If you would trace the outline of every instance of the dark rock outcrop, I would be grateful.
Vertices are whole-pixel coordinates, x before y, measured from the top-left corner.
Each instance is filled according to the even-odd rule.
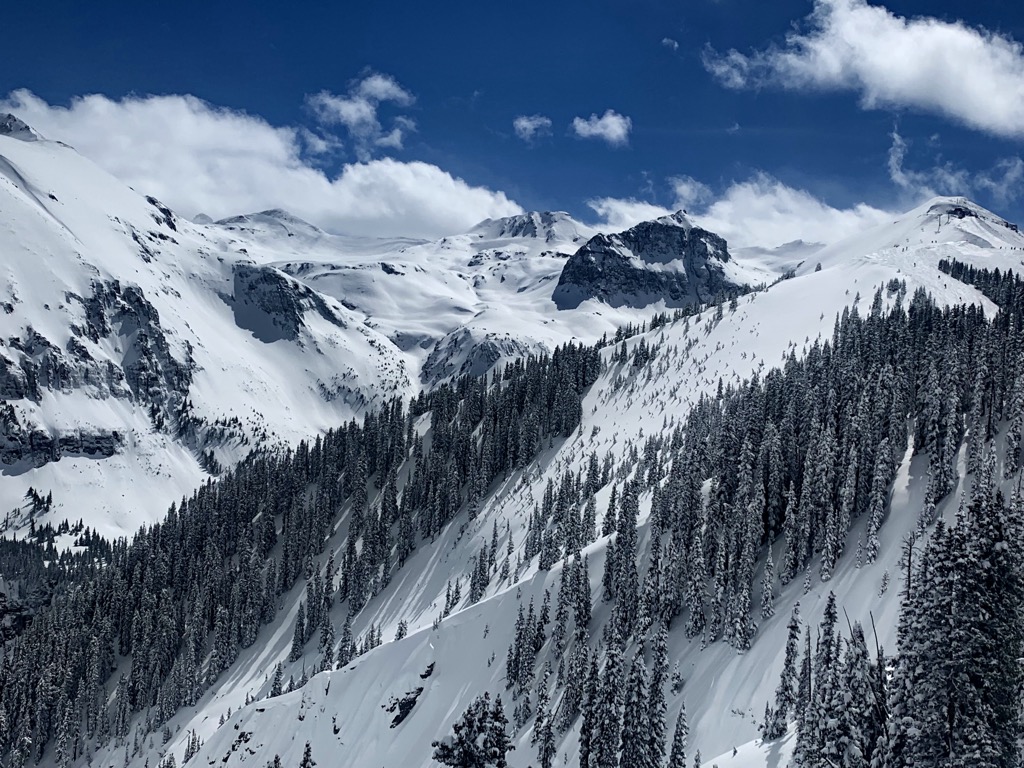
[[[448,334],[437,342],[425,361],[421,373],[421,381],[428,386],[433,386],[447,379],[464,375],[479,376],[491,370],[499,360],[523,357],[535,351],[522,341],[507,334],[502,335],[489,333],[478,339],[468,328],[462,328]]]
[[[25,141],[35,141],[40,138],[39,134],[21,119],[10,113],[0,114],[0,135],[5,135]]]
[[[330,322],[340,327],[345,325],[316,292],[273,267],[263,267],[248,263],[239,263],[233,267],[234,291],[232,304],[236,325],[253,333],[256,338],[266,343],[282,340],[295,341],[303,324],[303,317],[307,310],[314,310]]]
[[[656,220],[642,223],[620,234],[595,236],[568,259],[552,297],[559,309],[572,309],[588,299],[595,298],[613,306],[642,307],[663,300],[668,307],[681,307],[710,301],[722,292],[740,288],[726,279],[724,266],[730,258],[725,240],[718,235],[691,225],[681,212]]]
[[[157,311],[137,286],[122,287],[118,281],[94,283],[92,296],[85,298],[70,293],[66,301],[82,305],[85,324],[71,324],[71,336],[63,349],[30,326],[20,334],[0,343],[0,464],[39,466],[69,454],[97,457],[113,456],[123,443],[123,436],[115,431],[83,431],[51,432],[36,425],[24,424],[8,401],[40,402],[45,391],[64,392],[81,391],[93,399],[119,398],[145,406],[156,428],[168,430],[180,427],[179,422],[192,380],[193,366],[188,345],[184,362],[174,357]],[[109,346],[119,352],[120,360],[94,356],[87,343],[99,344],[103,340],[110,342]]]
[[[66,455],[83,456],[91,458],[108,458],[116,454],[125,441],[120,432],[102,430],[92,431],[82,430],[53,434],[37,427],[27,427],[21,423],[13,406],[7,403],[0,403],[0,465],[16,467],[16,471],[33,467],[41,467]]]

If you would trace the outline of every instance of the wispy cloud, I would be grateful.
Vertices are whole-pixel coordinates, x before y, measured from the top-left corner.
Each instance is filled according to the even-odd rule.
[[[910,143],[894,128],[890,135],[891,143],[887,156],[887,168],[891,181],[915,201],[938,195],[972,195],[982,191],[990,195],[999,203],[1004,204],[1019,199],[1024,193],[1024,161],[1020,156],[1007,157],[999,160],[988,170],[972,172],[938,156],[925,168],[908,168],[907,159],[910,152]],[[933,137],[927,142],[932,148],[938,144],[937,139]]]
[[[687,209],[712,198],[712,191],[707,185],[689,176],[684,175],[670,178],[669,182],[674,192],[675,204],[677,208]]]
[[[723,53],[708,48],[703,57],[705,68],[726,87],[739,89],[775,86],[790,89],[847,90],[859,93],[864,109],[887,107],[912,108],[941,115],[978,130],[1005,137],[1024,137],[1024,45],[1007,36],[968,25],[961,21],[948,22],[933,17],[905,18],[861,0],[816,0],[814,9],[801,26],[787,35],[784,44],[745,54],[733,49]]]
[[[668,48],[673,51],[678,51],[679,47],[678,41],[668,37],[662,39],[661,43],[664,47]]]
[[[622,146],[627,145],[632,126],[632,119],[609,109],[601,116],[593,114],[588,118],[575,117],[571,125],[571,130],[577,138],[594,138],[602,140],[612,146]]]
[[[202,212],[217,218],[279,206],[328,230],[361,235],[400,235],[432,237],[463,231],[483,219],[520,213],[522,209],[502,192],[471,185],[432,164],[383,158],[345,164],[336,175],[327,175],[316,163],[320,153],[332,150],[331,140],[299,127],[277,127],[256,116],[218,107],[188,95],[130,97],[115,101],[99,94],[74,98],[68,107],[52,105],[24,89],[0,99],[0,112],[12,111],[47,137],[64,141],[143,194],[154,194],[187,217]],[[375,78],[359,86],[365,96],[403,98],[391,80]],[[387,131],[376,137],[389,142]]]
[[[387,74],[371,73],[353,82],[345,95],[337,95],[325,90],[307,97],[306,103],[321,124],[328,126],[340,126],[346,129],[353,142],[357,157],[361,160],[369,160],[379,148],[401,149],[404,137],[415,130],[415,122],[409,117],[402,115],[395,117],[389,129],[384,128],[379,116],[379,109],[382,104],[390,103],[400,107],[410,107],[415,101],[414,96]]]
[[[773,247],[797,240],[808,242],[830,243],[891,218],[892,213],[863,203],[844,208],[834,207],[805,190],[794,188],[765,173],[756,173],[744,181],[734,182],[716,197],[708,186],[689,177],[676,177],[669,180],[675,196],[671,208],[632,198],[596,198],[587,202],[600,218],[599,226],[608,230],[624,229],[641,221],[653,219],[679,209],[685,209],[698,225],[722,235],[734,247],[753,246]]]
[[[513,126],[516,136],[525,142],[530,142],[539,137],[550,133],[552,123],[551,119],[542,115],[537,114],[529,116],[521,115],[515,118],[513,122]]]

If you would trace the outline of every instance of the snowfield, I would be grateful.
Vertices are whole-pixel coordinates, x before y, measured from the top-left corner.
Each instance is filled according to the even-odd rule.
[[[304,689],[244,707],[246,696],[265,697],[277,661],[297,680],[317,660],[315,652],[289,665],[290,628],[302,593],[298,588],[288,597],[292,604],[254,658],[239,660],[239,673],[207,696],[194,713],[183,712],[173,721],[180,734],[168,747],[180,756],[187,733],[194,730],[206,743],[194,759],[201,764],[258,765],[278,753],[285,763],[298,761],[308,739],[315,755],[347,765],[431,765],[429,741],[444,735],[471,699],[480,692],[503,693],[510,710],[503,663],[518,605],[542,600],[545,589],[556,590],[561,566],[539,573],[534,562],[511,584],[493,585],[485,599],[434,625],[450,578],[468,572],[479,549],[487,545],[494,521],[498,522],[500,552],[507,544],[502,528],[508,521],[517,551],[525,538],[528,515],[550,476],[557,479],[566,468],[579,469],[591,451],[619,453],[682,416],[701,393],[714,393],[719,380],[736,382],[779,364],[792,348],[799,353],[817,338],[828,338],[840,309],[856,305],[865,313],[876,288],[893,279],[906,280],[909,293],[922,286],[944,303],[976,303],[992,313],[995,305],[974,289],[938,271],[938,259],[951,257],[980,266],[1014,268],[1024,256],[1024,238],[989,214],[963,201],[931,201],[886,227],[820,251],[821,270],[813,258],[794,277],[742,298],[717,321],[713,310],[629,340],[654,344],[660,350],[653,364],[637,374],[612,364],[585,399],[583,424],[572,438],[544,453],[535,466],[494,489],[484,510],[467,526],[462,518],[453,522],[433,546],[420,548],[387,590],[362,610],[353,627],[358,637],[372,624],[381,628],[386,642],[342,670],[315,675]],[[787,766],[794,736],[763,746],[756,728],[778,682],[787,623],[793,604],[799,600],[804,623],[813,627],[821,620],[827,594],[834,591],[841,614],[877,631],[868,640],[894,652],[901,580],[899,563],[902,541],[916,528],[926,485],[927,458],[908,452],[897,474],[879,556],[873,564],[856,567],[852,550],[846,551],[830,581],[822,584],[813,565],[810,591],[797,579],[780,591],[772,619],[761,621],[751,650],[741,655],[722,642],[705,647],[676,630],[670,636],[670,657],[686,681],[680,693],[669,695],[669,724],[685,701],[691,729],[689,755],[700,749],[706,766]],[[599,596],[606,539],[587,548],[597,627],[608,609]],[[520,768],[536,764],[528,727],[521,732],[508,764]],[[578,724],[560,739],[556,765],[576,765]],[[422,687],[406,720],[392,729],[393,702]],[[965,466],[960,456],[958,487],[939,508],[951,520],[964,487]],[[949,218],[945,208],[962,204],[979,217]],[[647,538],[648,495],[641,502],[641,547]],[[410,623],[409,637],[389,643],[402,619]],[[863,536],[866,519],[857,520],[850,540]],[[608,487],[598,493],[598,510],[607,506]],[[873,243],[905,243],[870,252]],[[230,709],[233,713],[223,728],[216,723]],[[781,539],[773,555],[776,563],[781,560]]]
[[[208,479],[211,458],[228,465],[256,445],[288,445],[364,413],[396,394],[407,397],[464,373],[483,373],[510,360],[573,340],[592,343],[628,323],[641,324],[666,306],[612,308],[593,299],[572,310],[557,311],[551,296],[567,258],[596,233],[561,213],[530,214],[482,223],[472,231],[433,242],[354,238],[328,234],[279,210],[202,224],[186,221],[110,178],[67,146],[0,134],[0,299],[11,307],[0,315],[0,374],[29,348],[30,328],[59,350],[85,349],[81,370],[134,370],[139,348],[148,351],[146,374],[189,371],[180,393],[136,392],[123,377],[100,383],[67,364],[63,384],[44,388],[40,397],[11,398],[20,424],[50,434],[119,435],[112,456],[68,453],[40,464],[31,457],[2,467],[0,506],[18,510],[9,525],[19,531],[28,524],[23,500],[28,488],[53,492],[55,504],[42,520],[82,519],[105,536],[124,534],[162,517],[168,504]],[[133,757],[130,744],[112,743],[91,757],[95,766],[152,766],[172,754],[180,766],[190,738],[203,743],[188,765],[261,768],[277,754],[285,765],[297,765],[308,741],[318,765],[430,767],[432,740],[445,736],[467,705],[484,690],[513,706],[505,686],[505,658],[519,608],[556,592],[563,564],[541,572],[534,557],[503,582],[493,578],[483,599],[439,619],[450,582],[466,577],[497,526],[499,550],[522,558],[530,514],[551,479],[584,469],[592,451],[620,462],[649,435],[672,429],[703,395],[765,373],[831,335],[838,314],[850,307],[867,314],[876,289],[905,280],[908,296],[921,287],[943,305],[976,304],[991,316],[996,306],[977,290],[938,271],[941,258],[1002,270],[1024,267],[1024,238],[1014,226],[963,198],[936,198],[884,225],[834,244],[736,252],[727,267],[732,281],[769,286],[628,339],[626,346],[652,345],[655,359],[640,369],[614,361],[615,345],[604,350],[605,369],[584,399],[582,424],[569,438],[549,444],[529,466],[492,485],[475,519],[459,514],[433,542],[423,542],[397,574],[352,620],[356,639],[376,627],[385,642],[341,669],[312,675],[305,687],[267,699],[276,664],[296,682],[320,662],[312,640],[300,660],[288,662],[295,618],[305,594],[302,580],[281,598],[284,608],[194,707],[181,710],[168,724],[166,744],[149,742]],[[876,630],[867,641],[895,650],[902,542],[917,527],[927,481],[927,457],[907,451],[898,469],[877,561],[859,566],[849,546],[827,583],[812,566],[807,590],[799,577],[777,592],[774,617],[759,622],[751,649],[741,655],[722,641],[703,647],[673,626],[668,656],[685,681],[680,690],[667,693],[669,729],[684,702],[690,724],[689,763],[699,749],[707,766],[735,768],[787,766],[794,735],[764,746],[756,728],[779,680],[790,612],[798,601],[805,626],[819,623],[830,590],[842,616]],[[94,336],[74,330],[97,322],[85,299],[115,281],[123,288],[137,286],[160,319],[155,325],[143,310],[114,310],[108,331]],[[610,608],[600,597],[608,537],[587,546],[595,626],[602,626]],[[519,768],[537,764],[529,726],[517,732],[508,765]],[[557,766],[578,764],[579,720],[558,739]],[[950,520],[967,483],[965,457],[958,456],[958,487],[938,508]],[[344,526],[338,523],[321,558],[344,555]],[[650,538],[649,493],[641,498],[640,552]],[[609,484],[596,497],[600,513],[608,507]],[[347,608],[336,604],[331,619],[340,628]],[[863,536],[867,520],[859,518],[849,537]],[[402,699],[414,702],[397,724]],[[429,440],[429,416],[416,429]],[[401,621],[409,635],[394,641]],[[151,342],[158,327],[166,342]]]

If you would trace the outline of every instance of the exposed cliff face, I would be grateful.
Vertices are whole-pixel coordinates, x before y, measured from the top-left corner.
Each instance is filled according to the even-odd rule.
[[[502,361],[508,361],[547,350],[543,345],[527,343],[508,334],[487,333],[477,336],[466,327],[449,334],[436,343],[423,365],[420,378],[425,386],[430,387],[448,379],[457,378],[464,375],[477,376],[485,374]]]
[[[124,443],[123,435],[116,431],[74,431],[54,434],[38,426],[25,424],[15,408],[7,403],[0,403],[0,462],[8,473],[18,473],[30,468],[37,468],[68,455],[96,458],[108,458],[116,454]]]
[[[35,141],[40,138],[39,134],[23,121],[11,113],[6,113],[0,116],[0,135],[10,136],[25,141]]]
[[[723,268],[730,258],[725,240],[718,235],[693,226],[681,213],[642,223],[622,233],[610,235],[599,234],[592,238],[567,261],[552,297],[559,309],[572,309],[593,297],[613,306],[643,307],[663,300],[669,308],[709,301],[721,291],[740,287],[730,283]]]
[[[179,426],[177,419],[186,400],[194,366],[187,345],[183,362],[173,356],[156,310],[136,285],[123,288],[118,281],[93,283],[94,294],[86,298],[68,293],[67,304],[80,304],[85,322],[70,324],[70,335],[63,349],[31,326],[20,335],[0,341],[0,401],[28,401],[38,404],[47,392],[72,393],[77,391],[93,399],[119,398],[145,407],[156,429],[171,431]],[[124,439],[117,430],[59,432],[31,422],[5,402],[0,417],[0,463],[7,465],[22,464],[38,467],[67,454],[100,457],[114,456]]]
[[[303,324],[303,316],[307,310],[314,310],[331,323],[343,328],[344,324],[327,306],[320,296],[303,284],[272,267],[261,267],[245,263],[238,263],[233,267],[234,291],[232,305],[236,322],[240,327],[250,331],[261,341],[268,343],[281,340],[296,341]]]
[[[38,402],[45,390],[62,391],[85,389],[92,398],[121,397],[152,405],[167,417],[183,399],[191,381],[192,360],[178,361],[172,353],[156,310],[138,287],[130,286],[124,289],[115,282],[94,284],[94,294],[86,299],[69,293],[66,300],[81,304],[86,320],[84,325],[70,324],[71,335],[63,350],[31,327],[26,328],[22,336],[0,341],[0,400],[26,399]],[[98,359],[90,350],[101,344],[119,353],[121,365]]]

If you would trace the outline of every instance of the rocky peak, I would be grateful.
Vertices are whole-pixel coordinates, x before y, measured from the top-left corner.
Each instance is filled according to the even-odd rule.
[[[541,239],[548,243],[563,241],[583,241],[590,233],[566,212],[560,211],[536,211],[495,219],[485,219],[470,231],[482,239],[531,238]]]
[[[323,231],[314,225],[283,209],[277,208],[254,213],[239,215],[218,220],[216,224],[229,228],[253,232],[261,231],[290,236],[301,234],[316,236],[322,235]]]
[[[726,279],[724,266],[730,259],[726,241],[717,235],[692,225],[682,211],[660,219],[643,222],[619,234],[594,236],[567,261],[553,295],[553,300],[560,309],[570,309],[591,298],[597,298],[611,305],[641,307],[662,301],[671,308],[711,301],[720,291],[739,288]]]
[[[16,116],[10,113],[0,115],[0,135],[4,135],[24,141],[36,141],[42,138],[38,133],[22,120]]]
[[[667,226],[673,226],[689,230],[694,226],[687,216],[684,211],[680,210],[674,213],[655,219],[655,223],[661,224]]]

